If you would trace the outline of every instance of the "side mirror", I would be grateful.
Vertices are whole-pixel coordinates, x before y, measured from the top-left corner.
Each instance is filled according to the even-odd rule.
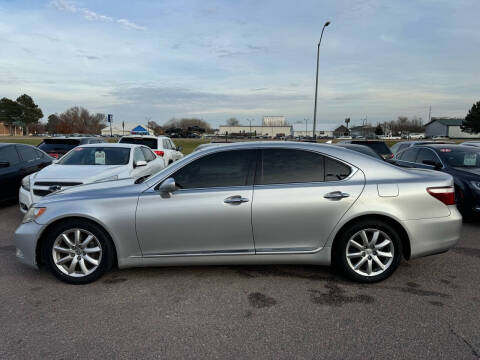
[[[442,168],[442,164],[436,161],[432,160],[422,160],[423,164],[432,166],[436,169],[440,169]]]
[[[7,161],[3,161],[1,162],[0,163],[0,168],[5,168],[10,166],[10,163]]]
[[[181,146],[177,146],[176,150],[181,152],[183,149],[183,147]]]
[[[176,191],[176,186],[174,178],[167,178],[167,179],[163,181],[161,185],[159,187],[159,191],[162,193],[171,193]]]
[[[134,167],[139,167],[148,165],[147,164],[147,162],[145,161],[138,161],[134,163]]]

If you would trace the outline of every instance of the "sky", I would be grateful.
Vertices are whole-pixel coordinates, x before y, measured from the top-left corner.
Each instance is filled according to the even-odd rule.
[[[284,115],[290,123],[313,121],[317,42],[324,22],[331,21],[323,36],[320,53],[317,129],[329,129],[350,117],[352,126],[367,118],[371,124],[396,119],[399,115],[428,119],[430,105],[434,116],[464,117],[472,104],[480,99],[480,0],[236,0],[138,0],[134,1],[0,0],[0,97],[15,98],[24,93],[29,94],[42,109],[46,118],[50,113],[60,113],[73,106],[82,106],[93,112],[112,113],[116,123],[144,124],[147,117],[162,125],[171,118],[192,117],[203,118],[215,128],[233,116],[246,125],[249,118],[259,125],[264,115]]]

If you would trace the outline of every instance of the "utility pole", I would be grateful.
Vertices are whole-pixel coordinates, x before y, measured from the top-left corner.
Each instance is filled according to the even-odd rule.
[[[431,120],[431,112],[432,108],[430,104],[429,111],[428,122],[432,121]]]
[[[314,109],[313,130],[313,137],[316,142],[316,135],[315,137],[316,127],[316,123],[317,103],[318,83],[319,62],[319,56],[320,46],[323,35],[323,34],[325,27],[329,26],[331,21],[327,21],[323,26],[321,34],[320,39],[317,46],[317,59],[316,74],[315,95]]]

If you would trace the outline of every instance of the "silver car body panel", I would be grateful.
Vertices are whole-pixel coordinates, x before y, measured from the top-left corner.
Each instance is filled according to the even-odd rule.
[[[58,220],[73,217],[88,218],[100,224],[111,237],[116,249],[119,267],[178,265],[291,263],[328,265],[331,261],[331,249],[334,240],[344,225],[362,216],[384,216],[400,224],[408,235],[412,258],[442,251],[454,245],[459,238],[462,219],[455,206],[447,206],[427,193],[426,187],[453,186],[451,175],[430,170],[401,168],[347,149],[330,145],[291,142],[255,142],[251,143],[238,143],[209,148],[190,154],[140,184],[127,180],[83,185],[44,197],[37,206],[45,206],[48,210],[35,222],[23,224],[16,231],[17,255],[23,263],[35,266],[37,242],[47,227]],[[348,164],[353,170],[349,178],[341,181],[303,184],[264,185],[226,188],[182,190],[169,194],[160,194],[156,187],[176,171],[192,161],[211,153],[239,149],[259,149],[264,148],[287,148],[318,152]],[[334,190],[350,195],[337,201],[326,200],[323,196]],[[249,200],[239,205],[224,204],[224,198],[239,195]]]

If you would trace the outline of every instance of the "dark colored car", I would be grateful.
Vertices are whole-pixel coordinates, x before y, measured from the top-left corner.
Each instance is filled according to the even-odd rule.
[[[38,171],[52,163],[53,159],[44,152],[31,145],[21,144],[2,143],[0,146],[0,201],[8,200],[17,198],[22,179],[26,176],[30,174]]]
[[[372,157],[380,160],[384,160],[384,158],[372,149],[371,148],[364,145],[354,144],[341,143],[337,143],[336,145],[348,149],[359,152]]]
[[[397,142],[396,144],[392,145],[390,149],[394,155],[408,148],[409,147],[417,145],[440,144],[455,144],[455,142],[451,141],[434,141],[424,140],[421,140],[417,141],[405,141]]]
[[[340,144],[352,144],[363,145],[368,147],[375,151],[378,154],[384,159],[389,159],[393,158],[393,154],[385,143],[386,142],[374,140],[357,140],[353,139],[355,140],[345,140],[339,143]]]
[[[454,180],[457,203],[457,207],[464,217],[470,219],[480,215],[480,148],[461,145],[447,144],[430,144],[410,147],[396,155],[397,165],[407,167],[411,167],[433,169],[447,173],[453,176]]]
[[[51,156],[57,159],[61,158],[65,154],[72,149],[80,145],[98,143],[102,143],[104,142],[103,138],[99,137],[56,137],[54,138],[48,138],[44,139],[42,143],[37,147],[39,148]]]

